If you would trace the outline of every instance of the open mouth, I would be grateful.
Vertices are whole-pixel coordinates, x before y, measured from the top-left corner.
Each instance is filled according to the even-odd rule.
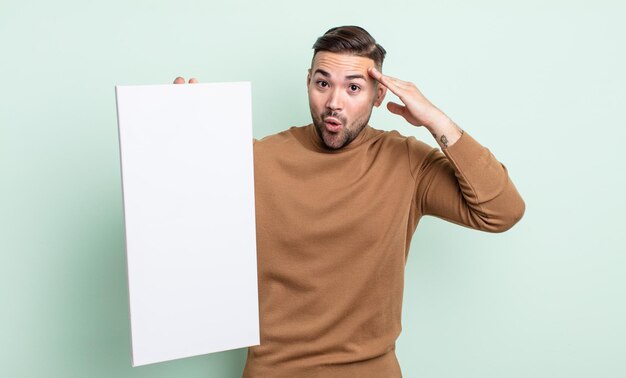
[[[337,119],[333,117],[329,117],[324,119],[324,123],[326,128],[329,132],[335,133],[339,131],[342,127],[342,126],[341,122]]]

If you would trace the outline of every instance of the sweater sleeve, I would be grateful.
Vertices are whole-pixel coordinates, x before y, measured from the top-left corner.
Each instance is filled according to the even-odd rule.
[[[442,152],[438,149],[431,149],[418,163],[414,175],[416,181],[415,206],[418,214],[435,216],[451,222],[479,230],[490,232],[502,232],[508,230],[520,220],[525,210],[525,204],[509,177],[506,167],[498,161],[489,150],[481,145],[465,132],[457,142]]]

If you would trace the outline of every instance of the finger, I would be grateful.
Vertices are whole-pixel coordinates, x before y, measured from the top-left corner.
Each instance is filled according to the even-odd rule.
[[[382,77],[382,81],[383,80],[387,82],[393,82],[399,88],[405,89],[406,90],[410,90],[414,86],[413,83],[401,80],[397,78],[387,75],[385,75],[381,73],[374,68],[372,69],[376,70]]]
[[[185,83],[185,79],[181,77],[177,77],[174,81],[173,83],[176,84],[183,84]]]
[[[369,69],[368,67],[368,74],[376,80],[386,86],[387,78],[379,71],[374,67],[370,67]]]
[[[391,81],[400,86],[406,86],[408,83],[397,78],[388,75],[384,75],[383,73],[383,78],[388,81]]]
[[[394,102],[388,102],[387,105],[387,109],[391,112],[398,115],[404,116],[406,111],[406,107],[402,105],[398,104]]]
[[[195,78],[190,78],[189,81],[190,84],[194,84],[198,83],[198,80]]]
[[[388,76],[384,75],[374,67],[369,67],[368,72],[372,77],[391,90],[392,92],[400,97],[399,91],[400,93],[402,90],[398,83],[398,80]]]

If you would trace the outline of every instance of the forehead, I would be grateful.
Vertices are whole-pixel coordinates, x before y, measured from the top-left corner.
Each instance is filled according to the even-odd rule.
[[[368,77],[367,70],[370,67],[374,67],[375,65],[374,61],[370,58],[346,54],[345,54],[322,51],[315,55],[312,65],[312,74],[318,69],[321,69],[334,75],[339,75],[343,76],[344,74],[357,73],[363,74],[366,78]]]

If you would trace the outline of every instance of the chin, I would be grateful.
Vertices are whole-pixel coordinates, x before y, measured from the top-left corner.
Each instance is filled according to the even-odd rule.
[[[340,149],[346,145],[350,142],[347,137],[344,130],[340,133],[334,134],[330,134],[325,129],[322,133],[322,139],[326,147],[330,149],[335,150]]]

